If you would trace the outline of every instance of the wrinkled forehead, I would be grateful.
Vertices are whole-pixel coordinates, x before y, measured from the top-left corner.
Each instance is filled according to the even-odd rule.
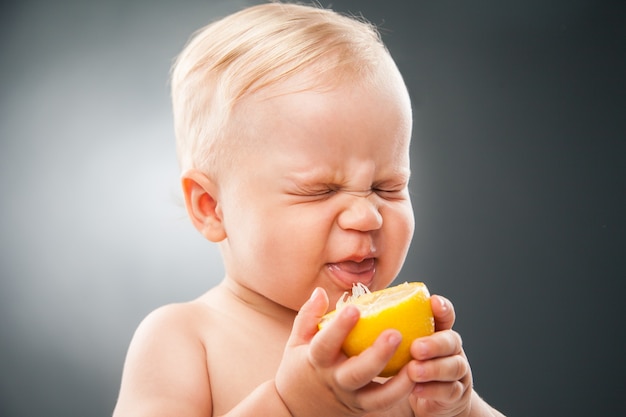
[[[399,113],[398,122],[395,126],[386,126],[386,129],[398,129],[398,134],[393,136],[398,140],[399,164],[407,166],[412,127],[412,113],[409,95],[403,80],[394,62],[389,56],[364,70],[345,66],[341,71],[328,71],[321,62],[310,66],[307,70],[299,72],[267,84],[262,88],[241,98],[233,108],[230,117],[228,140],[230,151],[240,155],[262,152],[262,147],[268,146],[272,132],[260,131],[259,127],[271,124],[267,119],[293,119],[295,114],[312,111],[308,106],[313,105],[315,100],[305,101],[297,108],[281,107],[280,111],[276,109],[276,103],[291,96],[299,94],[312,97],[319,94],[337,97],[354,94],[364,96],[364,92],[377,93],[367,95],[367,97],[378,97],[382,111],[392,108]]]
[[[342,65],[330,57],[313,63],[306,69],[298,72],[277,77],[260,88],[242,98],[233,109],[235,113],[247,113],[245,117],[254,117],[254,109],[265,104],[275,98],[294,94],[310,92],[323,94],[335,91],[374,91],[387,98],[398,103],[407,119],[412,123],[412,113],[409,93],[402,77],[394,61],[385,51],[381,50],[379,59],[360,62],[351,61]]]
[[[366,74],[353,73],[341,79],[323,76],[313,70],[289,78],[280,83],[258,91],[241,102],[233,114],[233,124],[245,130],[240,132],[239,138],[248,138],[246,146],[254,146],[255,138],[261,138],[258,126],[293,126],[297,129],[301,128],[298,121],[316,118],[315,127],[321,131],[328,124],[337,125],[337,129],[342,130],[342,120],[348,122],[347,116],[360,118],[363,125],[369,125],[371,130],[379,131],[381,137],[389,135],[402,150],[408,150],[412,129],[412,114],[409,96],[401,76],[394,65],[378,66],[377,71]],[[271,129],[262,129],[265,136],[272,136]],[[343,135],[351,135],[348,130]],[[315,132],[310,137],[316,137]],[[372,114],[369,109],[374,109]]]

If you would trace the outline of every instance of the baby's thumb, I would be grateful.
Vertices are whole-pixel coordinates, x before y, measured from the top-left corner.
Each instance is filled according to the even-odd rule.
[[[309,343],[312,338],[318,331],[318,323],[327,310],[329,303],[328,297],[325,291],[321,288],[316,288],[309,299],[303,304],[295,319],[290,338],[289,337],[288,346],[295,346]]]
[[[433,295],[431,298],[431,305],[434,317],[435,325],[435,330],[438,331],[447,330],[451,329],[455,321],[455,313],[454,308],[452,304],[449,300],[444,297],[437,295]]]

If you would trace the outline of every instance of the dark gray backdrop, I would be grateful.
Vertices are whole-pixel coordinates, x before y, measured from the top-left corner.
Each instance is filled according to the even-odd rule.
[[[362,14],[379,26],[406,79],[413,100],[415,118],[412,191],[417,223],[416,236],[400,280],[424,280],[432,291],[452,298],[479,392],[508,415],[623,415],[626,411],[624,305],[621,281],[626,278],[625,61],[625,1],[356,1],[332,1],[334,9]],[[252,1],[44,1],[25,0],[2,5],[0,16],[0,416],[107,416],[115,402],[125,350],[136,324],[152,309],[164,303],[191,299],[217,282],[222,273],[218,252],[192,229],[180,204],[167,85],[169,64],[193,30]]]

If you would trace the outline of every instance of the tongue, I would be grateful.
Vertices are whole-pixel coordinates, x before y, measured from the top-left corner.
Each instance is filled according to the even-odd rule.
[[[346,272],[354,274],[359,274],[371,271],[374,266],[374,259],[370,258],[360,262],[350,261],[341,262],[336,264],[339,269]]]

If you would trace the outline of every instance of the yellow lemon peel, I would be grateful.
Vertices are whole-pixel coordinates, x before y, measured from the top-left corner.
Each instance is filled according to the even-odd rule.
[[[360,319],[345,339],[342,348],[346,356],[356,356],[372,345],[381,332],[387,329],[397,329],[402,335],[402,340],[398,348],[379,376],[386,377],[396,375],[403,366],[411,360],[410,345],[417,338],[434,334],[434,321],[430,301],[430,293],[423,282],[406,282],[399,285],[372,292],[364,284],[354,284],[351,295],[347,292],[338,300],[336,309],[322,317],[318,327],[323,328],[341,308],[349,304],[356,306],[360,311]]]

